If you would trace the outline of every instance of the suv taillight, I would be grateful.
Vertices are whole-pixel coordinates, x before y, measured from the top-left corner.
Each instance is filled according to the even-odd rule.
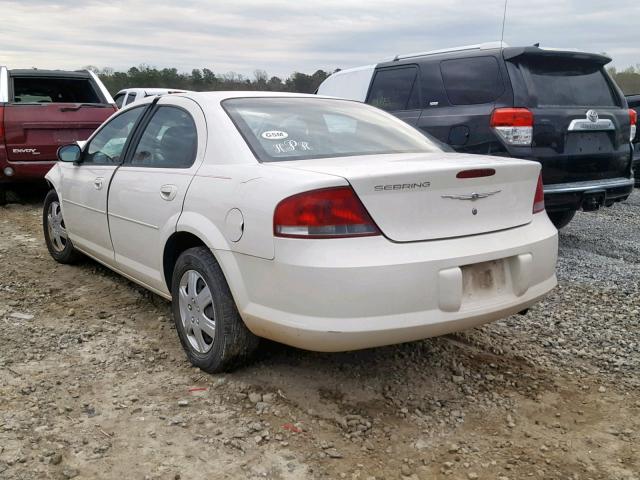
[[[498,108],[493,111],[491,116],[490,125],[507,145],[522,146],[531,145],[532,141],[533,125],[533,113],[529,110],[525,108]]]
[[[539,174],[536,190],[534,197],[533,206],[532,212],[535,214],[541,212],[545,210],[544,193],[543,183],[542,178],[542,174]]]
[[[5,138],[4,119],[4,107],[0,105],[0,143],[4,143]]]
[[[630,127],[630,141],[633,141],[636,135],[637,127],[637,112],[633,109],[629,109]]]
[[[277,205],[274,214],[274,235],[280,237],[307,238],[335,238],[379,235],[380,232],[351,187],[346,186],[314,190],[294,195],[283,200]]]

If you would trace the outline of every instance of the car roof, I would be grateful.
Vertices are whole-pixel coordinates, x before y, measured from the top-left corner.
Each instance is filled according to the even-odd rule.
[[[22,76],[45,77],[58,77],[81,78],[90,78],[90,73],[86,70],[69,71],[61,70],[45,70],[33,68],[31,69],[8,69],[9,74],[12,76]]]
[[[171,92],[181,93],[188,91],[186,90],[174,88],[157,88],[133,87],[129,88],[122,89],[116,93],[118,94],[125,93],[139,93],[152,94],[150,95],[157,94],[161,94]]]

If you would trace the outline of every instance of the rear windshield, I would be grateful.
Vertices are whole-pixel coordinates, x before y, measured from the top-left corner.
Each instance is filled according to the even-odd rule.
[[[572,60],[567,58],[549,59],[551,58],[537,59],[526,59],[524,73],[529,79],[533,90],[532,94],[537,98],[537,105],[541,107],[574,106],[592,107],[597,106],[618,106],[618,102],[604,74],[600,65],[588,62]]]
[[[93,87],[90,79],[66,78],[26,77],[13,77],[13,99],[14,103],[102,103],[101,99]]]
[[[223,106],[258,159],[263,162],[363,155],[420,152],[436,152],[441,150],[436,144],[418,131],[385,112],[361,103],[342,100],[306,98],[264,98],[252,98],[230,99],[223,102]]]

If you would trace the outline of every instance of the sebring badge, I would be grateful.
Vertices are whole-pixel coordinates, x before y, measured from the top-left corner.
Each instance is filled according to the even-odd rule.
[[[588,110],[586,113],[586,117],[590,122],[594,123],[598,122],[599,116],[597,111],[593,110]]]
[[[496,191],[480,193],[474,192],[470,194],[454,195],[442,195],[441,198],[463,200],[475,201],[479,199],[483,199],[501,192],[501,189]]]

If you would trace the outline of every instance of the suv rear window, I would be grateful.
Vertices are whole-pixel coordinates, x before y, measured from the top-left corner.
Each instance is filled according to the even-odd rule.
[[[504,91],[504,85],[500,74],[497,59],[490,57],[478,57],[448,60],[441,62],[440,67],[445,88],[448,97],[452,105],[469,105],[490,103],[497,99]]]
[[[359,102],[333,99],[263,97],[259,98],[241,98],[225,100],[222,104],[258,160],[264,162],[363,155],[423,152],[436,152],[443,151],[425,136],[402,121],[386,113]]]
[[[90,79],[74,78],[19,77],[13,77],[13,103],[102,103],[102,101],[92,86]]]
[[[549,58],[539,59],[531,58],[522,63],[524,75],[529,77],[531,85],[533,89],[532,96],[537,99],[537,106],[542,107],[573,106],[589,107],[604,106],[618,106],[618,103],[600,65],[582,61],[578,61],[567,58]]]

